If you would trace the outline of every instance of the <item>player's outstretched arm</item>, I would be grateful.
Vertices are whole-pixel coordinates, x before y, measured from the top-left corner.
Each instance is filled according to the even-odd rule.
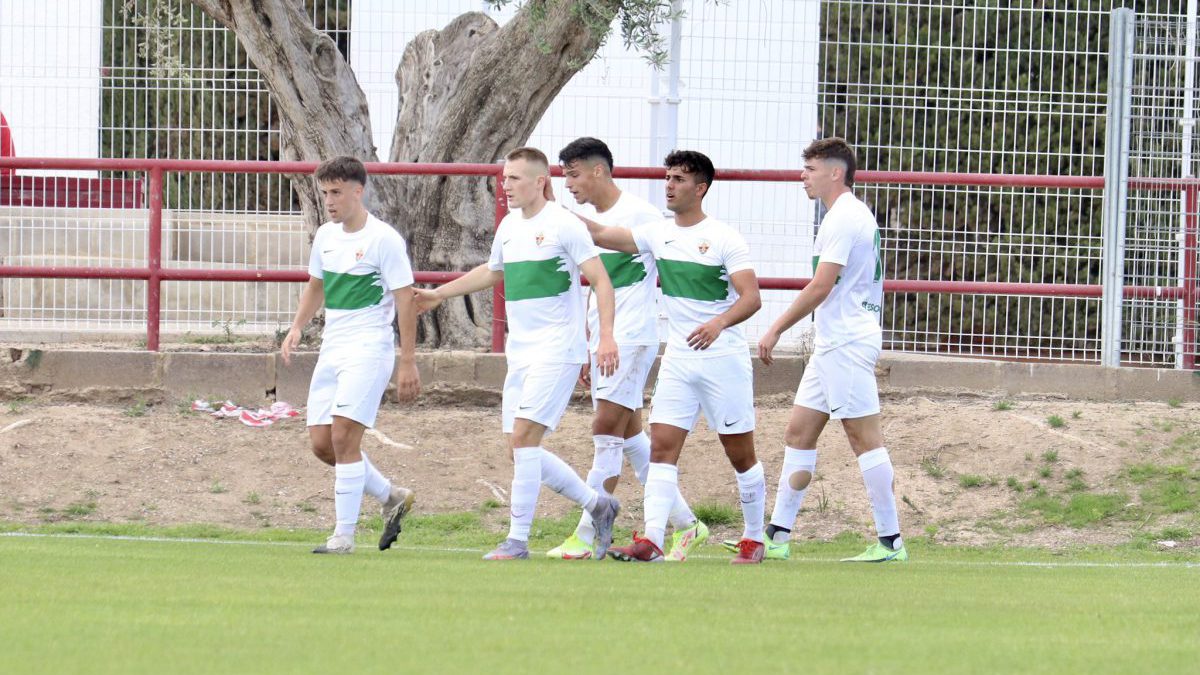
[[[615,312],[615,295],[611,280],[599,256],[595,256],[580,264],[580,269],[586,277],[596,297],[599,317],[599,343],[596,354],[598,370],[605,376],[609,376],[616,372],[619,364],[619,351],[613,335],[613,327]]]
[[[415,289],[415,295],[416,305],[418,313],[428,312],[434,309],[447,299],[475,292],[493,287],[503,279],[503,272],[489,270],[487,263],[483,263],[457,279],[434,289]]]
[[[301,296],[300,303],[290,328],[281,345],[282,355],[285,365],[290,365],[291,352],[298,347],[303,329],[313,318],[324,302],[323,280],[311,276]]]
[[[749,318],[761,308],[761,299],[756,274],[752,269],[746,269],[730,274],[730,282],[740,296],[730,308],[720,315],[696,328],[688,337],[688,344],[695,350],[704,350],[713,344],[725,328],[739,324]]]
[[[575,214],[587,227],[588,232],[595,244],[606,249],[633,254],[637,254],[639,251],[631,230],[627,228],[616,226],[605,226],[582,216]]]
[[[813,278],[797,296],[793,302],[773,323],[760,340],[759,345],[759,355],[764,364],[769,365],[774,361],[772,353],[781,335],[806,316],[812,313],[828,296],[843,268],[839,263],[820,262]]]
[[[415,400],[420,393],[421,383],[415,360],[415,345],[417,337],[417,317],[416,298],[410,285],[393,291],[395,301],[400,341],[400,358],[396,373],[396,385],[397,399],[404,404]]]

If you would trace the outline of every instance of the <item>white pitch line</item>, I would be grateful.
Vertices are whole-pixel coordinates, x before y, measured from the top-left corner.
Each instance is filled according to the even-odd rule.
[[[910,560],[905,565],[929,566],[996,567],[1075,568],[1148,569],[1189,569],[1200,568],[1200,562],[1146,562],[1034,561],[958,561],[936,560]],[[305,547],[312,545],[301,542],[276,542],[140,536],[55,533],[0,532],[0,537],[18,537],[60,539],[86,539],[162,543],[191,543],[225,545]],[[392,549],[422,553],[485,553],[484,549],[452,547],[410,546],[394,545]],[[812,564],[839,563],[839,558],[802,558],[796,557],[787,562]],[[728,556],[706,554],[691,556],[691,558],[707,560],[727,560]],[[538,551],[533,551],[533,557],[538,557]]]

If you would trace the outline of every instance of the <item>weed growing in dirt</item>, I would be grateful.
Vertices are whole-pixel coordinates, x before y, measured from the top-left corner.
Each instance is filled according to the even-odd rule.
[[[261,499],[260,495],[256,492],[251,492],[246,495],[244,500],[246,504],[252,505],[256,505],[261,503]]]
[[[1009,476],[1006,480],[1006,486],[1011,490],[1015,492],[1020,493],[1024,491],[1024,486],[1017,478],[1013,476]]]
[[[940,464],[937,457],[927,456],[920,459],[920,466],[929,477],[936,478],[941,478],[945,476],[945,469]]]
[[[1071,415],[1072,419],[1076,419],[1077,420],[1081,418],[1082,416],[1082,411],[1076,410],[1074,411],[1073,411]]]
[[[1013,402],[1006,400],[997,400],[993,405],[993,409],[996,411],[1007,411],[1013,409]]]
[[[296,505],[299,511],[305,513],[312,514],[317,512],[317,507],[307,502],[298,502]]]
[[[1174,397],[1167,400],[1167,405],[1172,408],[1179,408],[1182,404],[1182,399]]]
[[[1058,461],[1058,452],[1055,450],[1046,450],[1042,455],[1042,459],[1046,464],[1054,463]]]
[[[729,505],[712,503],[704,503],[693,506],[693,511],[697,518],[709,526],[726,526],[741,522],[742,516],[739,510]]]
[[[31,400],[27,397],[18,397],[8,402],[8,412],[11,414],[18,414],[22,411],[22,406]]]
[[[123,411],[122,415],[135,418],[144,416],[148,410],[148,403],[143,399],[137,399],[130,407]]]
[[[87,501],[81,501],[73,503],[64,508],[62,512],[65,517],[70,518],[86,517],[94,513],[97,509],[97,503],[92,499]]]
[[[1043,466],[1038,469],[1038,475],[1042,478],[1051,478],[1053,474],[1052,469],[1048,466]]]
[[[1021,505],[1023,510],[1039,515],[1047,524],[1063,524],[1078,528],[1109,519],[1119,514],[1128,500],[1126,494],[1116,493],[1110,494],[1076,493],[1067,498],[1049,495],[1036,495],[1025,500]]]
[[[494,499],[486,499],[481,505],[481,511],[489,511],[497,509],[501,507],[502,505],[498,500]]]
[[[209,492],[212,494],[222,494],[228,491],[227,487],[218,481],[214,481],[209,488]]]
[[[1046,421],[1049,426],[1056,429],[1066,426],[1066,421],[1060,416],[1056,415],[1052,415],[1048,417],[1047,416]]]
[[[975,488],[983,486],[987,480],[984,477],[973,474],[963,474],[958,478],[959,485],[964,488]]]

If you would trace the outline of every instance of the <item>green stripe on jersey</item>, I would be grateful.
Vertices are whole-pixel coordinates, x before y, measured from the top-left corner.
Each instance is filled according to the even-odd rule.
[[[346,273],[339,273],[323,270],[323,283],[326,309],[355,310],[380,304],[384,292],[381,282],[381,275],[377,272],[366,275],[357,275]]]
[[[663,295],[674,297],[678,297],[704,301],[716,301],[725,300],[729,293],[728,282],[720,277],[726,272],[723,266],[706,265],[688,261],[672,260],[659,258],[657,263]]]
[[[562,257],[555,257],[550,259],[513,262],[504,262],[504,279],[506,300],[514,301],[560,296],[571,288],[571,277],[568,271],[558,269],[564,264]]]
[[[647,277],[647,271],[643,263],[630,254],[619,252],[609,252],[600,254],[601,260],[609,276],[614,288],[633,286]]]

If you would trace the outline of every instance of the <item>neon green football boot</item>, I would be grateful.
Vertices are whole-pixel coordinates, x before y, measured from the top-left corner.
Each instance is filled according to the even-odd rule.
[[[879,543],[874,543],[862,553],[856,556],[841,559],[842,562],[862,562],[871,563],[894,562],[904,562],[908,560],[908,555],[906,549],[902,544],[899,549],[893,550]]]
[[[591,559],[594,555],[594,549],[592,545],[586,543],[579,538],[576,533],[572,533],[562,544],[548,551],[546,554],[547,558],[569,560],[580,560]]]
[[[709,529],[702,521],[697,520],[695,524],[685,529],[675,531],[672,536],[672,547],[664,560],[670,562],[682,562],[702,544],[709,536]]]

